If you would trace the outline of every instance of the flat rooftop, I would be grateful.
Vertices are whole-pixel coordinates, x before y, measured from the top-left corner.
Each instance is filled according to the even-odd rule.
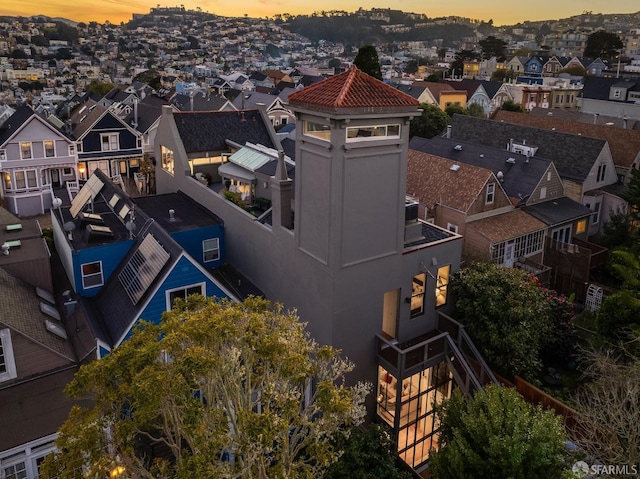
[[[208,210],[198,203],[179,191],[180,192],[165,194],[133,198],[134,204],[161,225],[163,229],[169,233],[214,225],[222,225],[223,221],[219,217]],[[173,221],[171,220],[169,211],[173,209]]]

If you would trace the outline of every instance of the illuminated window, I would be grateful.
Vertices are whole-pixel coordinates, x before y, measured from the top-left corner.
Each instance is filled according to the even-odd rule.
[[[161,146],[161,162],[162,168],[170,174],[174,176],[174,155],[173,151],[169,149],[164,146]]]
[[[82,264],[81,268],[82,276],[82,280],[83,288],[86,289],[96,287],[103,285],[102,264],[100,260],[96,262]]]
[[[55,142],[51,140],[47,140],[49,141],[44,141],[44,145],[45,157],[54,157],[55,155]]]
[[[22,142],[20,143],[21,153],[21,158],[24,159],[31,159],[32,157],[31,143],[29,142]]]
[[[414,276],[412,284],[411,307],[411,318],[414,318],[423,314],[424,310],[425,291],[426,279],[426,273],[421,273]]]
[[[5,190],[11,190],[12,188],[11,176],[9,172],[5,172],[3,175],[4,184]]]
[[[330,127],[331,126],[308,121],[303,122],[304,127],[303,130],[304,135],[313,137],[321,139],[325,141],[330,141]]]
[[[392,124],[390,125],[362,126],[358,127],[348,127],[346,131],[347,137],[347,141],[374,140],[389,138],[399,138],[400,134],[400,124]]]
[[[582,233],[586,231],[586,226],[587,222],[586,220],[582,220],[578,222],[576,226],[576,234]]]
[[[450,265],[446,265],[438,268],[438,272],[436,284],[435,299],[435,306],[437,307],[445,305],[447,301],[448,292],[448,288],[450,273]]]

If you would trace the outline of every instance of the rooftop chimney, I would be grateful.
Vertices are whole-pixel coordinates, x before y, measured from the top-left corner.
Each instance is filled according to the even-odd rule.
[[[452,126],[450,125],[448,125],[446,129],[446,138],[449,139],[451,138]]]

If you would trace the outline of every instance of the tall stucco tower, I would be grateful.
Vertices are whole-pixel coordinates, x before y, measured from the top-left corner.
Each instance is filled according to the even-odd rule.
[[[416,100],[353,67],[346,72],[304,89],[289,96],[290,108],[296,113],[298,120],[298,135],[296,145],[296,168],[295,231],[297,247],[334,271],[361,263],[402,253],[404,245],[405,197],[407,162],[407,149],[410,119],[418,113]]]

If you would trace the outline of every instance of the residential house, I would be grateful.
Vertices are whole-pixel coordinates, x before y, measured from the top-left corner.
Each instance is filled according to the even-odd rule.
[[[89,320],[98,357],[102,356],[125,340],[141,318],[153,322],[159,322],[163,311],[171,309],[174,299],[195,293],[222,298],[235,299],[235,295],[210,274],[209,270],[220,266],[225,260],[224,230],[220,219],[180,193],[132,199],[98,169],[94,173],[72,201],[71,206],[52,213],[54,239],[61,261],[74,292],[81,298],[90,298],[94,305]]]
[[[67,417],[74,402],[64,394],[64,387],[73,377],[84,357],[82,343],[76,340],[84,333],[85,325],[81,319],[70,323],[68,314],[61,314],[58,305],[63,306],[54,295],[49,252],[37,220],[21,220],[0,207],[0,242],[4,245],[0,260],[0,288],[4,294],[0,305],[0,418],[0,477],[34,479],[38,477],[38,468],[43,458],[53,450],[57,431]]]
[[[467,94],[465,90],[458,90],[448,83],[438,82],[427,82],[417,81],[412,84],[418,87],[424,87],[430,94],[432,100],[426,103],[435,104],[443,110],[448,106],[454,104],[459,105],[464,108],[466,108],[467,102]]]
[[[153,146],[158,125],[163,105],[167,105],[168,101],[158,95],[150,94],[139,102],[135,102],[133,111],[123,119],[125,122],[139,132],[142,137],[142,156],[151,159],[155,159]]]
[[[43,214],[51,207],[53,199],[52,188],[64,186],[67,181],[77,181],[77,159],[75,143],[59,129],[34,112],[28,105],[23,105],[0,126],[0,171],[2,178],[0,190],[6,209],[19,216],[29,216]]]
[[[207,131],[210,118],[201,113],[174,113],[165,107],[156,139],[157,155],[171,151],[172,169],[159,162],[156,172],[158,191],[163,193],[181,190],[221,218],[225,225],[229,263],[261,289],[266,297],[296,310],[316,341],[338,348],[357,365],[349,381],[367,380],[375,384],[376,394],[368,398],[369,414],[392,428],[400,456],[412,469],[423,470],[438,433],[432,403],[449,396],[454,381],[467,393],[493,378],[486,368],[476,375],[456,345],[456,337],[469,344],[464,329],[444,314],[452,308],[448,293],[448,279],[460,266],[461,235],[418,220],[416,204],[406,199],[409,119],[418,115],[418,101],[354,68],[289,95],[289,106],[296,115],[295,172],[295,196],[284,154],[279,154],[274,175],[268,179],[273,208],[258,219],[190,175],[189,144],[193,142],[192,131]],[[275,133],[267,120],[263,123],[270,127],[266,145],[258,138],[247,138],[238,145],[257,144],[280,150]],[[461,375],[449,360],[451,354],[465,372]],[[191,128],[182,127],[183,118],[189,118]]]
[[[129,125],[114,112],[97,104],[93,104],[89,102],[76,109],[71,116],[72,132],[77,144],[79,178],[83,180],[88,179],[95,170],[99,168],[110,177],[135,178],[135,173],[139,172],[142,155],[142,137],[141,133]]]
[[[636,80],[598,77],[589,76],[585,78],[584,86],[579,101],[580,112],[640,120],[640,81]]]
[[[629,181],[630,170],[640,168],[640,131],[628,129],[616,128],[600,124],[596,125],[562,119],[555,116],[555,112],[541,116],[539,111],[536,115],[522,115],[512,112],[500,111],[494,116],[494,120],[523,125],[531,127],[548,129],[560,132],[605,140],[608,144],[618,181],[600,188],[603,199],[596,198],[589,202],[596,212],[592,219],[592,225],[589,229],[589,234],[596,234],[600,232],[600,226],[610,220],[611,214],[627,210],[627,203],[618,196],[623,190],[623,185]],[[596,207],[598,203],[605,206]]]
[[[237,96],[232,103],[235,109],[239,110],[246,109],[255,109],[260,108],[264,109],[275,128],[290,123],[295,123],[295,116],[288,108],[285,102],[277,95],[255,91],[253,92],[244,92]]]
[[[494,100],[496,94],[502,85],[503,83],[499,82],[484,80],[464,79],[459,81],[447,80],[447,83],[451,84],[457,91],[464,90],[467,92],[467,106],[473,104],[479,104],[484,110],[486,115],[489,116],[497,107]]]
[[[530,57],[519,56],[515,56],[506,63],[506,70],[515,72],[516,75],[519,76],[525,73],[525,66]]]
[[[552,161],[533,156],[514,155],[511,151],[439,137],[428,140],[414,136],[410,143],[410,154],[415,150],[428,154],[429,158],[416,157],[416,176],[423,195],[439,203],[453,203],[468,195],[468,181],[464,177],[484,178],[487,171],[492,173],[492,182],[500,187],[500,192],[494,193],[499,201],[502,190],[513,206],[534,217],[539,221],[531,221],[520,213],[516,214],[509,209],[500,208],[500,201],[489,203],[485,200],[483,209],[468,207],[464,237],[465,245],[464,250],[467,255],[507,266],[525,266],[540,276],[546,271],[548,280],[548,268],[544,266],[555,267],[544,256],[545,238],[551,238],[558,242],[573,244],[575,240],[587,241],[587,228],[591,222],[592,214],[591,209],[564,196],[563,183]],[[451,173],[441,164],[442,173],[436,177],[424,179],[425,172],[438,171],[426,163],[440,160],[445,157],[458,167],[462,165],[480,168],[483,173],[470,171],[466,167],[460,176]],[[485,192],[481,192],[473,201],[480,203]],[[516,233],[520,236],[504,237],[497,234]],[[449,170],[457,173],[461,168],[453,168]],[[546,224],[541,230],[539,220]],[[456,185],[456,178],[461,178],[460,183]],[[526,232],[527,225],[533,229]],[[409,184],[414,179],[409,175]]]
[[[583,205],[589,204],[599,222],[590,224],[589,234],[596,234],[601,226],[601,211],[618,206],[604,202],[607,197],[602,194],[602,188],[616,183],[618,179],[608,143],[604,140],[578,135],[573,135],[549,129],[535,128],[502,121],[486,120],[455,114],[451,121],[452,127],[451,138],[506,150],[512,153],[524,156],[545,158],[552,161],[564,183],[565,195]]]

